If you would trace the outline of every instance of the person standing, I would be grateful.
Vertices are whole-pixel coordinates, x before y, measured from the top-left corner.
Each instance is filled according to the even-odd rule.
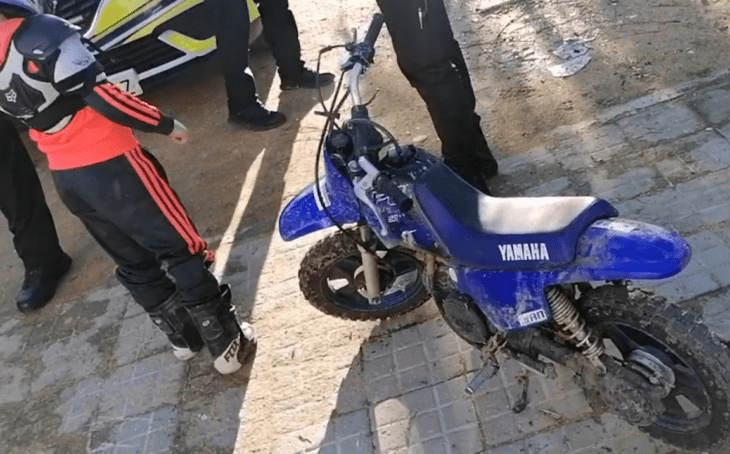
[[[392,40],[399,67],[412,86],[417,90],[424,101],[441,142],[444,162],[465,180],[483,191],[488,192],[487,180],[498,173],[498,164],[490,149],[480,124],[481,119],[475,112],[476,101],[467,67],[460,47],[454,36],[443,0],[377,0]]]
[[[170,185],[163,168],[151,153],[142,147],[132,129],[163,134],[180,143],[187,142],[187,129],[178,121],[107,81],[103,69],[83,43],[77,29],[59,17],[37,14],[32,5],[23,0],[0,0],[0,110],[22,121],[30,127],[30,137],[46,155],[54,184],[62,201],[116,263],[116,277],[167,336],[177,357],[187,361],[206,345],[214,359],[213,366],[222,374],[234,373],[255,347],[255,334],[252,325],[238,321],[229,286],[220,284],[205,265],[211,259],[206,242],[198,233],[185,208]]]
[[[228,100],[229,122],[256,131],[262,131],[278,127],[287,121],[283,113],[270,110],[263,105],[258,97],[255,80],[248,64],[249,52],[248,48],[250,28],[248,5],[246,0],[205,0],[213,3],[219,28],[216,34],[217,50],[221,56],[226,92]],[[301,49],[297,24],[286,0],[258,0],[257,3],[263,27],[263,34],[272,51],[273,56],[276,62],[282,91],[300,88],[315,88],[332,84],[335,75],[329,73],[318,74],[305,67],[305,63],[301,59]]]
[[[27,313],[42,308],[52,299],[61,280],[68,272],[71,266],[72,260],[61,248],[53,219],[46,202],[41,184],[33,164],[14,124],[5,115],[0,115],[0,210],[7,219],[15,250],[23,264],[25,272],[23,281],[15,299],[18,310],[23,313]]]

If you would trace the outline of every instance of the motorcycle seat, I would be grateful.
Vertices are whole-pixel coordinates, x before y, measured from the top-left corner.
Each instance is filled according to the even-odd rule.
[[[414,187],[417,202],[446,248],[454,258],[464,263],[481,266],[496,266],[500,268],[522,268],[541,267],[547,264],[566,264],[575,257],[575,249],[579,236],[589,225],[598,220],[617,216],[618,212],[608,201],[594,197],[527,197],[499,198],[485,195],[462,179],[443,163],[437,163],[419,178]]]

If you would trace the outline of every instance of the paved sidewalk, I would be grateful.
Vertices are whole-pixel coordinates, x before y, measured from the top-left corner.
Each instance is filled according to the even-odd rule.
[[[237,295],[247,295],[243,305],[255,308],[251,317],[261,336],[255,361],[235,377],[221,377],[213,372],[206,353],[186,364],[176,361],[156,328],[115,281],[87,296],[23,318],[8,304],[0,311],[0,436],[6,453],[264,453],[268,454],[329,453],[586,453],[609,452],[665,453],[676,452],[608,414],[597,414],[564,372],[552,383],[531,375],[527,410],[515,415],[511,409],[519,395],[520,367],[511,362],[473,397],[462,391],[480,363],[477,353],[447,329],[431,301],[412,314],[382,323],[352,323],[324,316],[304,302],[295,276],[299,261],[318,235],[288,245],[275,236],[237,239],[228,262],[241,264],[224,275]],[[675,228],[690,240],[695,251],[690,267],[677,278],[654,285],[656,291],[688,308],[703,311],[707,324],[725,340],[730,340],[730,322],[724,304],[730,282],[730,208],[726,196],[730,191],[730,73],[722,72],[607,111],[593,122],[554,130],[555,145],[503,160],[503,172],[495,184],[498,194],[549,195],[597,194],[614,202],[624,216]]]
[[[478,354],[448,329],[431,301],[411,314],[381,323],[355,323],[324,316],[303,301],[296,277],[300,259],[320,235],[285,244],[276,233],[251,237],[242,232],[236,237],[223,280],[230,283],[241,307],[254,309],[249,316],[259,333],[257,357],[241,372],[225,378],[214,373],[207,352],[187,363],[177,362],[155,326],[114,279],[87,296],[49,306],[37,314],[22,317],[11,303],[0,306],[0,452],[11,454],[161,454],[165,453],[308,454],[510,454],[677,453],[675,449],[654,440],[615,417],[594,411],[563,369],[555,382],[530,375],[528,407],[517,415],[511,410],[520,395],[521,368],[511,361],[473,397],[464,393],[465,384],[481,366]],[[500,160],[502,172],[494,182],[497,195],[597,195],[613,202],[624,217],[671,227],[685,235],[693,246],[693,259],[679,277],[661,283],[640,283],[686,308],[703,313],[708,326],[726,341],[730,341],[730,317],[726,316],[730,277],[730,70],[725,70],[604,111],[592,121],[556,129],[549,134],[551,146]],[[293,155],[286,194],[289,198],[302,186],[309,172],[296,169],[298,161]],[[316,130],[302,139],[301,147],[311,148],[318,138]]]
[[[284,325],[263,348],[267,354],[257,359],[247,401],[246,440],[235,452],[288,454],[299,453],[495,453],[674,453],[678,450],[652,439],[610,414],[596,414],[563,370],[557,381],[546,381],[532,374],[530,378],[529,405],[518,415],[510,410],[520,396],[520,366],[510,363],[474,396],[465,395],[463,388],[481,364],[475,351],[454,335],[441,319],[432,302],[405,318],[366,326],[329,319],[302,305],[296,319],[283,307],[302,302],[293,279],[259,289],[256,321],[263,333]],[[730,282],[730,203],[730,123],[730,72],[723,71],[605,111],[594,121],[555,130],[551,135],[556,145],[501,160],[503,170],[495,185],[497,194],[546,195],[598,195],[614,202],[624,217],[671,227],[685,235],[693,246],[693,258],[687,269],[677,277],[663,282],[638,282],[686,308],[704,313],[705,322],[725,341],[730,340],[730,319],[725,315]],[[295,250],[273,238],[268,263],[277,264],[300,258],[311,242],[300,242]],[[257,384],[263,375],[278,383],[269,389]],[[265,264],[262,277],[277,270]]]

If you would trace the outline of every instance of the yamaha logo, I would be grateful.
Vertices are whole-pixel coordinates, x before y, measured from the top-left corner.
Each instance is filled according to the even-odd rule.
[[[499,250],[503,261],[546,260],[550,259],[547,248],[545,243],[519,243],[517,244],[512,244],[498,245]]]

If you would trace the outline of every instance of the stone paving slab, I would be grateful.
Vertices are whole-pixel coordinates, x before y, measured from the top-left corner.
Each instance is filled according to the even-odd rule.
[[[351,332],[369,336],[359,345],[349,345],[353,359],[346,376],[329,385],[335,403],[324,424],[288,425],[270,441],[256,437],[257,426],[271,425],[271,419],[247,420],[248,443],[238,447],[236,452],[255,453],[591,453],[606,452],[677,453],[676,449],[650,437],[612,415],[597,413],[564,371],[557,381],[546,381],[532,374],[528,406],[520,415],[511,412],[519,391],[515,381],[521,366],[508,362],[500,373],[473,397],[463,393],[466,384],[480,366],[478,355],[443,324],[431,302],[403,320],[384,322],[371,328],[353,324]],[[695,81],[613,109],[613,116],[605,115],[601,120],[553,131],[556,145],[501,160],[504,169],[496,184],[497,194],[548,195],[596,195],[615,202],[622,216],[674,228],[687,237],[695,253],[686,271],[671,280],[635,282],[637,286],[653,288],[657,293],[689,309],[702,311],[708,325],[723,339],[730,340],[725,307],[730,253],[727,207],[728,173],[724,158],[730,144],[712,129],[727,127],[715,116],[708,120],[712,100],[730,95],[730,78],[721,71],[714,80]],[[304,370],[288,371],[273,362],[268,365],[272,374],[285,373],[290,377],[289,384],[315,379]],[[309,367],[320,370],[330,358],[302,357]],[[312,407],[288,410],[303,419]],[[277,296],[274,292],[263,297],[262,309]],[[270,258],[274,261],[279,246],[274,246]],[[329,321],[338,327],[342,329],[341,321]],[[256,393],[255,379],[249,392]],[[264,404],[258,411],[268,415]],[[323,323],[315,313],[316,325]]]
[[[18,454],[104,453],[349,454],[511,454],[678,453],[676,449],[654,440],[614,416],[596,411],[563,369],[555,381],[531,375],[526,409],[518,414],[511,411],[520,395],[521,366],[509,361],[477,394],[467,395],[463,389],[481,366],[480,355],[448,329],[431,301],[412,313],[389,321],[356,323],[325,316],[305,303],[295,275],[301,258],[322,234],[286,244],[275,234],[251,237],[244,234],[236,239],[224,280],[231,283],[241,312],[257,326],[260,342],[255,358],[239,373],[227,378],[214,374],[207,352],[186,364],[176,361],[156,328],[114,280],[90,294],[23,318],[8,308],[0,308],[0,452]],[[495,180],[495,193],[514,195],[596,195],[614,202],[624,217],[671,227],[687,237],[693,248],[693,257],[686,271],[675,278],[659,282],[638,282],[690,310],[702,313],[709,327],[725,341],[730,341],[730,317],[726,316],[730,285],[730,145],[730,70],[717,72],[601,112],[591,121],[559,128],[548,133],[551,145],[501,159],[502,175]],[[302,185],[293,177],[285,194],[292,196]],[[485,1],[484,8],[494,8],[509,2]],[[308,136],[299,147],[312,148],[312,138]],[[290,166],[304,165],[294,155]]]
[[[7,453],[263,453],[267,454],[450,453],[577,453],[624,452],[670,454],[678,451],[651,438],[613,416],[595,411],[564,370],[554,382],[531,374],[527,408],[518,415],[511,410],[522,391],[517,382],[524,372],[517,363],[507,362],[497,375],[473,396],[463,390],[482,364],[478,353],[446,327],[432,301],[406,316],[380,323],[356,323],[325,316],[302,301],[295,272],[303,255],[324,233],[288,244],[275,235],[240,239],[230,253],[231,263],[244,263],[225,272],[244,311],[260,332],[260,345],[253,363],[231,378],[213,373],[206,353],[186,364],[176,361],[156,328],[115,281],[79,300],[64,303],[52,313],[5,317],[0,325],[0,432]],[[599,122],[553,131],[557,145],[503,159],[503,174],[496,181],[497,192],[530,195],[599,195],[615,202],[624,216],[675,228],[693,245],[693,258],[686,271],[675,278],[660,282],[638,282],[688,309],[703,312],[708,325],[724,340],[730,340],[730,320],[726,315],[730,262],[730,217],[726,201],[730,165],[723,160],[730,143],[714,131],[729,129],[719,118],[708,116],[714,99],[730,96],[730,77],[721,74],[711,85],[676,96],[654,94],[655,104],[639,100]],[[521,176],[527,172],[533,177],[528,183]]]

